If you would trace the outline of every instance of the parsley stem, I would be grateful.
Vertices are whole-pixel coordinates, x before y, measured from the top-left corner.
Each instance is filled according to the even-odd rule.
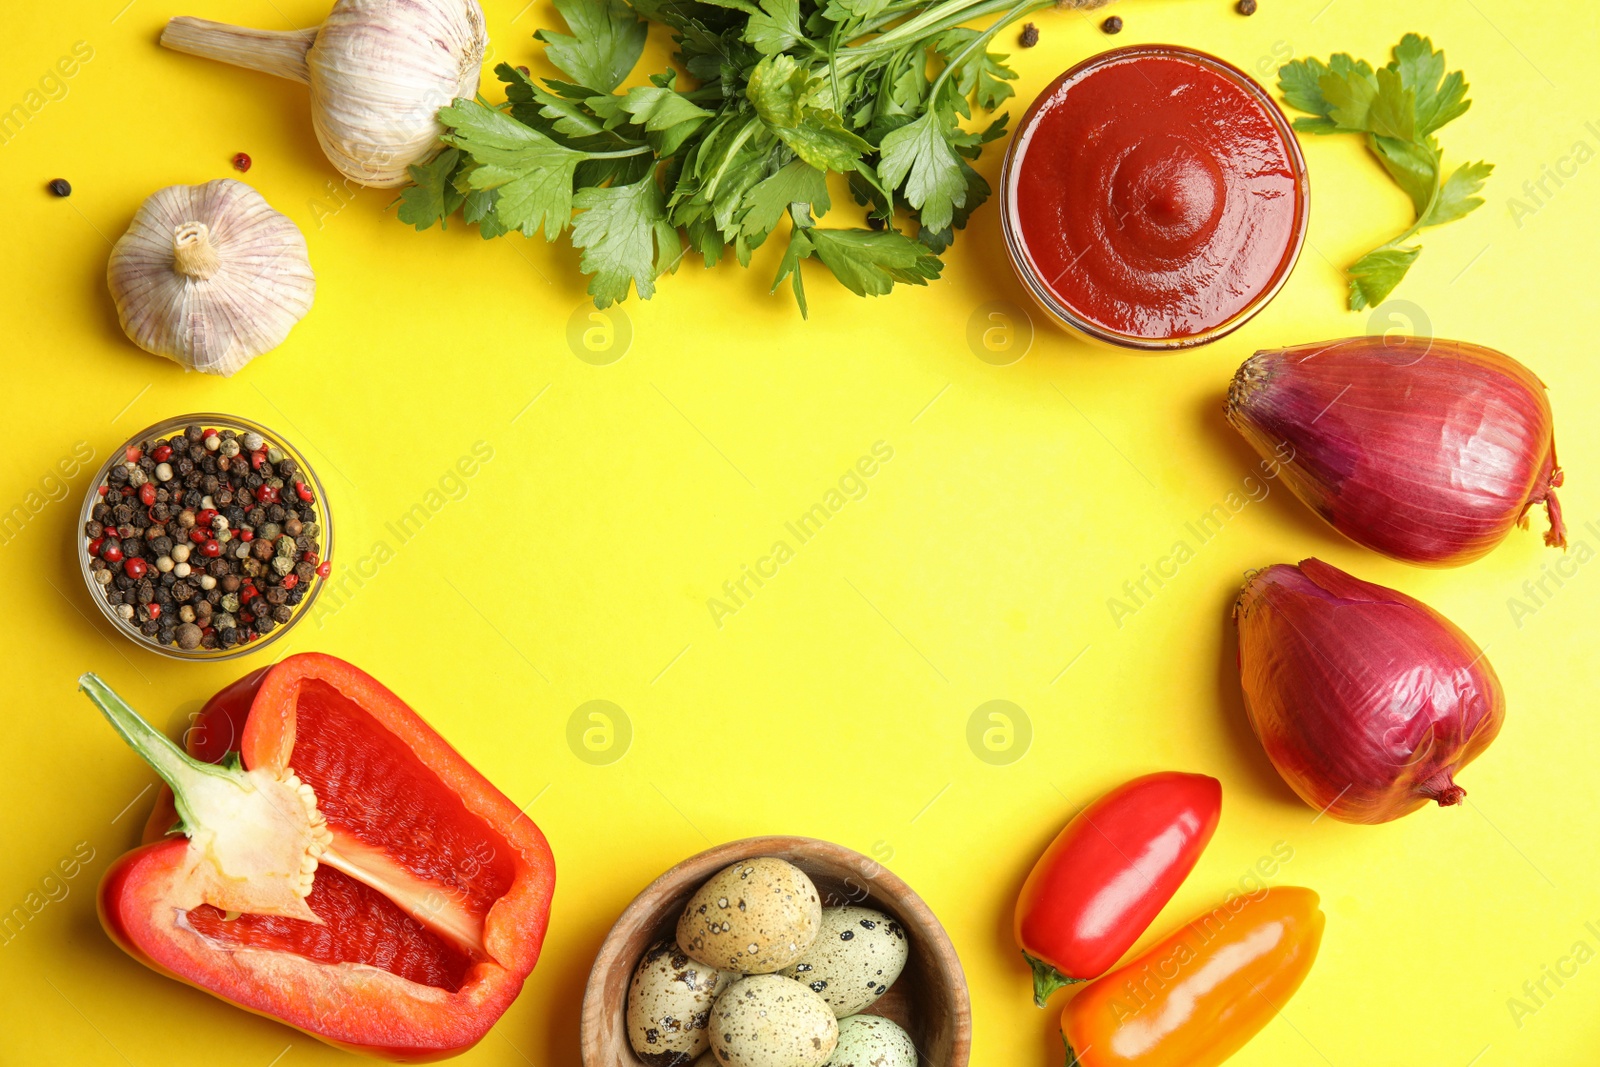
[[[584,152],[584,158],[592,160],[630,157],[645,154],[653,151],[650,145],[646,144],[631,149],[608,152]]]
[[[986,51],[987,44],[999,30],[1029,10],[1045,6],[1038,0],[1021,0],[987,29],[969,42],[961,51],[948,62],[935,81],[928,95],[932,106],[937,107],[940,90],[947,79],[975,50]]]
[[[1426,206],[1417,216],[1413,224],[1406,231],[1373,249],[1373,252],[1385,250],[1397,247],[1416,236],[1424,226],[1424,222],[1431,214],[1443,189],[1443,181],[1442,160],[1439,153],[1435,151],[1430,153],[1433,165],[1433,188]],[[1370,149],[1377,155],[1377,148]],[[1429,146],[1421,145],[1425,149]]]

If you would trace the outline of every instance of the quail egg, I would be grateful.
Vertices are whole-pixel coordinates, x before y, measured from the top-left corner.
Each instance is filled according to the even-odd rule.
[[[903,927],[895,920],[881,912],[857,905],[823,909],[818,938],[800,959],[780,972],[805,984],[822,996],[839,1018],[855,1015],[874,1003],[898,979],[907,962],[910,947]]]
[[[731,984],[716,1001],[709,1024],[712,1051],[721,1067],[823,1067],[836,1048],[839,1024],[822,998],[800,983],[773,973],[740,978]]]
[[[735,976],[690,960],[674,942],[663,940],[653,945],[642,957],[633,975],[628,994],[626,1023],[631,1046],[648,1067],[681,1067],[709,1048],[708,1022],[715,999]]]
[[[800,869],[783,860],[769,857],[748,860],[732,865],[711,878],[692,896],[677,926],[677,943],[690,958],[707,966],[744,974],[770,974],[798,961],[816,939],[821,915],[820,899],[814,883]]]
[[[901,1027],[888,1019],[873,1015],[856,1015],[839,1020],[839,1036],[835,1051],[825,1067],[918,1067],[918,1053],[910,1037]]]

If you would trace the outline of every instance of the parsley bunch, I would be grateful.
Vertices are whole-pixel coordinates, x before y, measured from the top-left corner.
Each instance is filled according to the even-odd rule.
[[[1326,65],[1315,58],[1290,62],[1279,70],[1279,87],[1289,105],[1315,117],[1295,119],[1295,129],[1313,134],[1365,133],[1369,149],[1413,202],[1416,221],[1406,231],[1364,255],[1348,268],[1351,310],[1381,303],[1401,280],[1421,253],[1420,245],[1405,246],[1421,229],[1459,219],[1485,202],[1477,194],[1494,168],[1485,162],[1463,164],[1444,179],[1442,153],[1434,132],[1468,110],[1467,84],[1461,71],[1445,73],[1444,54],[1434,50],[1430,39],[1407,33],[1393,50],[1393,60],[1379,70],[1344,53],[1333,55]]]
[[[439,112],[447,148],[428,164],[414,166],[398,212],[402,220],[424,230],[458,211],[487,238],[516,231],[553,240],[569,228],[597,307],[625,299],[631,286],[642,299],[690,251],[714,266],[729,249],[742,266],[773,233],[786,228],[788,244],[772,288],[789,279],[803,315],[807,307],[801,265],[814,258],[857,295],[882,295],[898,283],[923,285],[940,274],[942,253],[991,189],[971,165],[985,144],[1005,135],[1005,115],[974,132],[961,126],[977,109],[990,112],[1011,96],[1015,73],[987,45],[1002,27],[1056,0],[555,0],[571,34],[539,31],[547,57],[565,78],[536,80],[503,63],[495,69],[508,98],[500,107],[461,98]],[[650,76],[649,84],[618,91],[644,50],[648,20],[670,27],[678,68]],[[816,222],[831,207],[828,173],[843,175],[853,198],[867,209],[870,228],[831,228]],[[1062,7],[1087,6],[1098,0],[1063,0]],[[961,24],[993,16],[985,30]],[[915,231],[902,231],[901,218],[916,219]]]

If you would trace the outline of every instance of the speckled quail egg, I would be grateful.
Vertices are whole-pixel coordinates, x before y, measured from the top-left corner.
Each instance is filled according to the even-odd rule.
[[[775,973],[800,959],[816,939],[821,915],[820,897],[809,876],[784,860],[768,857],[748,860],[732,865],[711,878],[692,896],[677,926],[677,943],[690,958],[708,966],[743,974]]]
[[[835,1051],[825,1067],[918,1067],[918,1054],[910,1036],[900,1027],[888,1019],[873,1015],[856,1015],[839,1020],[839,1036]]]
[[[640,960],[631,981],[628,995],[626,1023],[631,1046],[648,1067],[681,1067],[709,1048],[708,1020],[716,998],[736,976],[692,961],[674,942],[663,940],[653,945]]]
[[[712,1051],[721,1067],[823,1067],[836,1048],[839,1027],[831,1010],[821,997],[800,983],[773,973],[740,978],[731,984],[716,1001],[709,1024]]]
[[[878,911],[856,905],[823,909],[818,937],[802,958],[780,972],[805,984],[821,995],[840,1018],[857,1014],[875,1002],[898,979],[908,960],[909,944],[904,928],[894,919]]]

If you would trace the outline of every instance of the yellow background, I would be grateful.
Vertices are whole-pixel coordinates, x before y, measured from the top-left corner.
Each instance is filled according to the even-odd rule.
[[[923,894],[948,927],[970,976],[980,1067],[1057,1063],[1053,1018],[1029,1006],[1027,974],[1009,939],[1010,904],[1034,856],[1076,806],[1134,774],[1175,766],[1221,777],[1226,797],[1218,836],[1151,936],[1219,899],[1281,841],[1294,852],[1272,881],[1317,888],[1329,915],[1321,960],[1285,1013],[1234,1060],[1238,1065],[1590,1065],[1600,1038],[1600,963],[1588,963],[1519,1027],[1506,1000],[1600,929],[1594,615],[1600,565],[1584,566],[1519,627],[1507,603],[1559,557],[1524,532],[1469,568],[1434,572],[1389,562],[1339,540],[1280,488],[1242,510],[1139,612],[1116,627],[1105,603],[1249,475],[1254,457],[1220,418],[1225,383],[1252,350],[1368,331],[1369,315],[1346,312],[1338,267],[1407,225],[1410,205],[1352,137],[1306,143],[1313,188],[1309,244],[1284,292],[1243,331],[1203,350],[1163,359],[1093,351],[1034,316],[1031,351],[1008,367],[979,360],[966,336],[980,307],[1027,300],[1007,265],[992,202],[958,239],[939,283],[862,301],[810,266],[811,321],[766,291],[778,249],[762,249],[752,271],[684,265],[649,302],[626,303],[632,346],[610,366],[577,359],[567,327],[586,300],[571,248],[515,238],[485,244],[465,225],[417,235],[385,211],[391,192],[345,188],[315,146],[304,88],[158,49],[163,20],[181,12],[274,29],[316,23],[323,0],[99,0],[9,6],[0,105],[19,103],[80,40],[94,53],[0,150],[5,377],[0,506],[42,505],[0,544],[6,675],[1,907],[21,905],[83,841],[95,858],[0,951],[5,1063],[311,1065],[345,1055],[144,970],[105,939],[94,917],[93,887],[108,862],[135,842],[152,778],[73,687],[92,668],[159,723],[177,730],[210,692],[267,657],[216,667],[173,663],[139,650],[101,621],[79,579],[73,524],[92,470],[77,470],[64,493],[50,474],[81,439],[101,461],[120,440],[161,417],[207,408],[254,416],[306,449],[329,490],[342,568],[386,542],[395,554],[336,611],[304,624],[268,654],[317,649],[352,659],[400,693],[544,828],[559,860],[558,887],[546,952],[518,1002],[464,1063],[575,1067],[578,1005],[591,957],[617,913],[659,870],[715,842],[774,831],[818,835],[879,856]],[[1247,20],[1225,0],[1127,0],[1114,41],[1084,14],[1043,14],[1039,47],[1015,54],[1023,102],[1066,66],[1113,44],[1168,40],[1212,51],[1268,81],[1281,59],[1346,50],[1380,62],[1405,30],[1426,31],[1471,81],[1473,109],[1442,132],[1448,162],[1495,162],[1485,208],[1436,232],[1396,297],[1440,335],[1493,345],[1528,363],[1551,387],[1574,540],[1600,547],[1593,280],[1600,164],[1567,159],[1564,186],[1517,219],[1507,200],[1600,132],[1592,59],[1600,21],[1591,4],[1268,0]],[[1510,697],[1500,740],[1462,776],[1471,801],[1374,829],[1317,819],[1279,782],[1242,719],[1227,610],[1246,568],[1314,555],[1426,599],[1485,645]],[[125,341],[104,288],[104,260],[143,197],[161,186],[226,177],[237,150],[255,157],[247,180],[305,231],[319,283],[314,309],[284,345],[229,381],[188,374]],[[736,614],[714,626],[707,603],[880,440],[894,458]],[[982,763],[966,743],[969,716],[989,700],[1013,701],[1032,723],[1031,748],[1008,766]],[[569,717],[588,700],[614,701],[632,722],[631,749],[609,766],[581,761],[566,741]],[[532,31],[555,20],[549,4],[489,3],[494,60],[539,64]],[[403,546],[387,529],[480,440],[494,457]],[[64,202],[43,189],[58,175],[75,186]],[[841,196],[830,222],[859,223]]]

